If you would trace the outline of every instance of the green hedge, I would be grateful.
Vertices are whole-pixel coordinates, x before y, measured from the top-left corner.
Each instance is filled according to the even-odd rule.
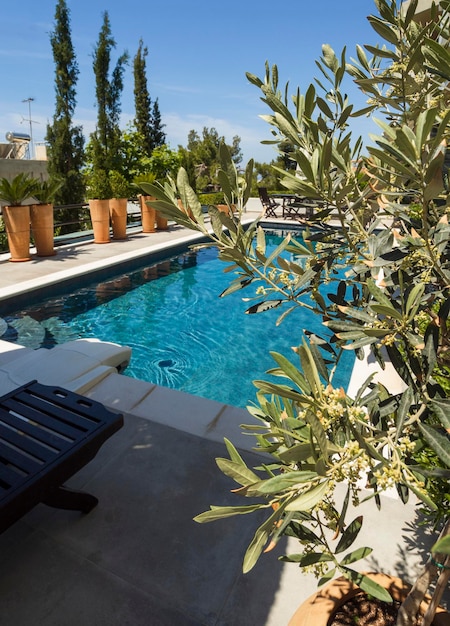
[[[223,193],[221,192],[215,192],[217,193],[201,194],[198,195],[200,201],[202,205],[211,205],[226,204]]]

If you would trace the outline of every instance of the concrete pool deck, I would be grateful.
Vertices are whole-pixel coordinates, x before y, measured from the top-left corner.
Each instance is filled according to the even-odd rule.
[[[243,410],[113,373],[86,394],[125,414],[125,426],[103,446],[96,458],[70,481],[71,486],[88,490],[99,498],[99,505],[88,515],[53,509],[40,505],[0,536],[0,623],[18,626],[44,625],[49,626],[284,626],[301,602],[317,589],[315,579],[300,572],[297,566],[277,560],[284,550],[298,552],[296,541],[264,556],[250,574],[242,575],[242,558],[256,528],[255,519],[244,516],[202,526],[191,520],[211,504],[242,504],[241,499],[229,492],[235,486],[218,471],[214,459],[226,455],[223,436],[230,438],[254,466],[262,461],[252,450],[252,439],[241,435],[239,425],[252,422],[249,414]],[[17,264],[0,258],[0,300],[15,294],[16,298],[36,288],[148,254],[149,250],[166,249],[175,242],[186,243],[190,232],[175,226],[170,231],[146,235],[134,232],[127,241],[100,246],[90,243],[63,246],[55,257]],[[379,569],[411,580],[431,540],[416,533],[414,504],[402,505],[395,499],[385,498],[381,512],[368,505],[360,544],[374,547],[375,558],[364,563],[365,569]],[[257,204],[254,212],[248,211],[249,220],[260,212]]]

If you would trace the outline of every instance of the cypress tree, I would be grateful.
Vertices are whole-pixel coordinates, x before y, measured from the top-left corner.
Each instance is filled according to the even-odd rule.
[[[151,100],[147,85],[146,70],[146,58],[148,54],[148,50],[145,46],[144,48],[142,38],[139,42],[138,50],[134,58],[134,89],[135,111],[135,118],[134,123],[140,138],[141,148],[144,156],[150,157],[154,147],[152,133]]]
[[[164,145],[166,136],[163,130],[164,126],[161,122],[161,116],[157,99],[152,103],[148,88],[146,70],[146,58],[148,55],[148,49],[144,46],[141,38],[139,42],[138,52],[134,58],[134,86],[135,108],[135,118],[134,122],[142,143],[141,148],[144,155],[150,157],[155,148]]]
[[[59,178],[63,180],[63,185],[57,194],[55,201],[59,204],[81,203],[84,198],[84,186],[81,171],[84,160],[84,139],[81,126],[73,126],[72,119],[76,104],[76,92],[75,88],[79,72],[71,39],[70,20],[70,14],[65,0],[58,0],[55,13],[55,27],[50,37],[55,66],[55,84],[56,102],[52,125],[48,125],[46,135],[48,154],[48,171],[51,180]],[[65,220],[68,215],[63,215],[61,219]]]
[[[164,145],[166,141],[166,135],[162,130],[166,125],[161,123],[161,116],[159,108],[158,99],[156,99],[153,104],[152,113],[152,142],[154,148]]]
[[[108,11],[103,13],[103,22],[98,41],[94,53],[93,67],[96,81],[96,96],[98,112],[96,130],[91,136],[93,169],[108,171],[121,169],[121,152],[120,148],[121,138],[120,123],[121,103],[121,95],[123,88],[123,75],[128,59],[128,53],[124,52],[118,59],[110,77],[111,52],[116,46],[116,42],[112,36]]]

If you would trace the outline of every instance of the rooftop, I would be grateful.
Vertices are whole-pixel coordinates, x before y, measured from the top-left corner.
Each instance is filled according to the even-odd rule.
[[[107,625],[198,626],[279,626],[286,625],[300,603],[317,589],[315,578],[303,574],[296,566],[277,560],[284,550],[299,551],[296,543],[285,545],[263,556],[250,574],[242,575],[242,558],[255,530],[255,518],[243,516],[207,525],[197,525],[192,518],[213,504],[236,503],[236,497],[228,491],[233,487],[217,468],[214,459],[226,455],[223,436],[230,438],[255,465],[262,461],[251,449],[252,441],[241,434],[239,424],[252,422],[246,411],[113,373],[85,394],[125,414],[125,426],[102,447],[96,458],[70,481],[69,486],[91,492],[99,498],[99,505],[87,515],[39,506],[0,536],[0,622],[23,626],[42,624],[49,626]],[[88,242],[63,246],[55,257],[23,263],[9,263],[6,256],[0,258],[0,302],[27,296],[31,290],[64,280],[77,280],[88,272],[101,270],[117,263],[133,263],[137,258],[192,241],[193,234],[177,226],[166,232],[151,234],[134,233],[125,241],[99,245]],[[428,544],[426,536],[418,538],[412,523],[416,514],[414,504],[402,505],[394,498],[386,497],[380,513],[370,506],[370,515],[365,516],[363,532],[379,563],[369,559],[363,566],[367,571],[383,565],[384,571],[412,580]],[[259,211],[258,204],[246,216],[254,219]],[[404,537],[398,545],[388,537]]]

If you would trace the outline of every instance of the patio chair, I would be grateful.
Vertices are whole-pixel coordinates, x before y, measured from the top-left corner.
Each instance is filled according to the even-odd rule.
[[[264,209],[264,213],[265,217],[277,217],[276,213],[276,209],[282,205],[277,202],[272,198],[268,195],[267,188],[263,187],[259,187],[258,190],[260,200],[262,205]]]

